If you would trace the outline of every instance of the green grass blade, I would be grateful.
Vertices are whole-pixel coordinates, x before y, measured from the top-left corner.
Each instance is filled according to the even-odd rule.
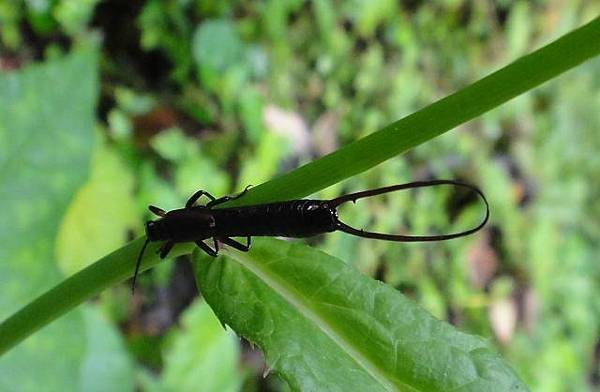
[[[268,366],[288,382],[293,390],[317,389],[346,391],[453,390],[523,390],[527,389],[511,369],[482,338],[463,333],[446,323],[438,320],[393,288],[365,276],[340,260],[305,245],[268,238],[258,238],[249,253],[224,250],[225,255],[215,259],[198,252],[195,256],[196,279],[200,290],[219,318],[241,335],[260,346],[265,355]]]
[[[476,117],[549,80],[593,57],[600,53],[600,17],[568,34],[472,84],[465,88],[389,125],[385,128],[352,143],[324,157],[249,190],[245,198],[222,205],[229,206],[287,200],[304,197],[369,169],[385,161]]]
[[[290,199],[303,197],[368,169],[388,159],[483,113],[593,57],[600,53],[600,17],[456,93],[429,106],[333,153],[273,180],[251,189],[244,198],[228,204],[229,206]],[[106,288],[133,275],[136,252],[141,246],[139,240],[127,245],[66,280],[31,303],[0,324],[0,355],[35,331]],[[152,251],[155,247],[149,247],[143,268],[148,268],[158,262]]]
[[[145,239],[139,238],[110,254],[102,258],[93,264],[70,277],[40,296],[7,319],[0,324],[0,355],[42,327],[66,313],[80,304],[84,301],[97,295],[107,288],[112,286],[132,276],[135,265],[135,261]],[[161,260],[156,254],[159,244],[149,244],[140,271],[146,270],[158,264]],[[178,246],[173,249],[171,256],[174,257],[191,252],[191,246]]]

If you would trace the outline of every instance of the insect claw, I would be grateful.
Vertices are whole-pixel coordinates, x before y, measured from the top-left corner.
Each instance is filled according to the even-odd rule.
[[[160,217],[164,217],[166,215],[166,211],[158,207],[151,205],[147,207],[152,213]]]

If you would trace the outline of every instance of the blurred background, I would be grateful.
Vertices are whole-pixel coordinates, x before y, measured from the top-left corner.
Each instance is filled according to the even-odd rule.
[[[253,1],[145,0],[123,1],[71,0],[0,1],[0,109],[25,90],[19,110],[0,116],[0,150],[44,161],[42,172],[22,174],[32,181],[48,181],[50,192],[19,192],[7,185],[0,193],[2,203],[23,202],[37,209],[15,208],[17,230],[39,212],[37,227],[45,233],[25,242],[3,222],[0,318],[5,318],[46,289],[142,233],[149,203],[168,210],[181,206],[194,190],[204,189],[216,196],[238,192],[249,184],[259,184],[370,133],[449,94],[594,18],[600,10],[595,1],[491,1],[293,0]],[[600,136],[600,64],[597,58],[463,126],[314,196],[328,198],[346,192],[429,178],[456,178],[479,185],[489,198],[492,214],[486,229],[468,238],[440,243],[398,245],[334,234],[310,240],[311,244],[354,265],[359,271],[392,285],[438,317],[466,332],[488,337],[534,391],[600,390]],[[42,382],[51,390],[126,390],[283,391],[288,389],[275,375],[266,375],[261,352],[223,329],[197,293],[190,265],[184,257],[143,274],[133,297],[127,282],[109,290],[56,324],[47,328],[0,360],[3,390],[32,390]],[[480,215],[482,207],[443,188],[364,203],[364,208],[343,210],[348,219],[365,225],[375,217],[378,230],[393,231],[399,221],[413,233],[426,233],[432,227],[458,227]],[[0,156],[0,185],[26,169]],[[62,162],[59,157],[79,153],[80,165]],[[26,126],[37,120],[34,132]]]

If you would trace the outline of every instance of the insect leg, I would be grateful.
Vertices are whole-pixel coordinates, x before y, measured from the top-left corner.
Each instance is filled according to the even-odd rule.
[[[158,207],[152,205],[148,206],[148,207],[151,212],[160,217],[164,217],[166,215],[166,211]]]
[[[227,237],[219,237],[219,240],[225,244],[230,246],[241,251],[245,252],[249,251],[251,243],[251,238],[249,235],[247,238],[247,244],[245,245],[231,238]]]
[[[160,247],[157,253],[158,253],[160,258],[163,259],[166,257],[171,250],[175,244],[175,242],[171,241],[167,241]]]
[[[211,201],[209,204],[214,201],[215,201],[215,198],[209,193],[203,190],[200,190],[196,192],[187,200],[185,207],[188,208],[192,207],[197,200],[202,196],[204,195],[208,197]]]
[[[218,255],[218,249],[216,250],[214,250],[209,246],[203,242],[201,241],[195,241],[196,245],[206,252],[209,255],[215,257]]]
[[[150,241],[146,239],[138,256],[136,263],[135,270],[133,278],[132,285],[131,290],[132,288],[132,294],[134,293],[135,287],[136,282],[143,255],[147,246]]]
[[[253,185],[248,185],[243,191],[238,194],[234,196],[224,196],[219,198],[215,200],[214,199],[208,203],[207,204],[206,206],[210,208],[211,207],[228,201],[237,199],[243,196],[248,190]]]

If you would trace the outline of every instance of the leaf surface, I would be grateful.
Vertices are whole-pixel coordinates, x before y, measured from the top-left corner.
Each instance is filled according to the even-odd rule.
[[[259,238],[255,242],[250,253],[224,250],[227,255],[214,259],[195,253],[196,278],[200,290],[219,318],[237,332],[263,349],[268,365],[297,390],[363,390],[376,391],[417,390],[421,391],[438,390],[526,390],[514,372],[482,338],[466,334],[435,318],[391,287],[364,276],[343,262],[311,247],[275,239]]]
[[[95,148],[90,177],[88,181],[78,190],[63,219],[56,241],[56,256],[61,271],[67,275],[72,275],[83,268],[122,244],[126,238],[127,230],[139,224],[134,201],[132,196],[134,184],[133,176],[129,169],[105,142],[100,142]]]
[[[240,390],[241,382],[240,372],[237,370],[239,358],[239,341],[232,332],[224,330],[208,305],[204,302],[196,301],[184,314],[182,318],[182,329],[177,331],[172,339],[172,344],[166,349],[165,356],[166,366],[161,375],[163,390],[182,391],[190,391],[197,390],[221,392],[234,392]]]
[[[3,319],[63,279],[56,263],[54,242],[64,214],[74,194],[87,178],[92,149],[97,90],[96,69],[97,65],[96,54],[89,50],[81,50],[61,59],[0,75],[0,201],[3,223],[0,228],[0,274],[2,281],[0,288],[0,319]],[[99,349],[105,346],[112,327],[108,324],[91,324],[78,309],[45,328],[18,347],[0,358],[0,390],[37,391],[41,389],[51,391],[74,390],[92,380],[101,378],[110,383],[113,375],[124,371],[99,366]],[[22,332],[22,324],[7,333],[0,333],[0,343]],[[49,302],[46,307],[69,300],[64,297]],[[126,389],[126,384],[120,378],[117,384]],[[32,321],[32,317],[25,317],[24,321]]]

